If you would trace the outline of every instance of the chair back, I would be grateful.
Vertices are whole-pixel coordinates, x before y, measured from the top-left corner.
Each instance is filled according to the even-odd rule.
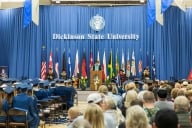
[[[7,115],[5,111],[1,109],[0,112],[0,127],[4,127],[7,128]]]
[[[24,128],[28,128],[28,122],[27,115],[27,111],[21,109],[15,108],[11,108],[8,112],[8,127],[24,126],[26,127]],[[13,118],[17,118],[19,120],[21,120],[19,118],[24,118],[24,121],[20,122],[22,121],[14,121],[16,120]]]

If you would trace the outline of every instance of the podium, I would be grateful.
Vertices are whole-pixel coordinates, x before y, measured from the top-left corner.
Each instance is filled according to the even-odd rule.
[[[97,91],[98,89],[102,84],[102,71],[90,71],[90,90],[93,91]]]

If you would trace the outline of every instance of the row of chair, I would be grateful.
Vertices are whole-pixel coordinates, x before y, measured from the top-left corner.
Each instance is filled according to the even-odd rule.
[[[0,111],[0,117],[1,117],[5,118],[5,122],[1,122],[0,125],[1,127],[10,128],[15,127],[13,128],[18,127],[22,127],[20,126],[27,128],[28,128],[27,112],[26,111],[15,108],[11,108],[7,113],[5,111],[1,110]],[[11,118],[14,116],[20,116],[25,117],[25,121],[23,122],[16,122]]]

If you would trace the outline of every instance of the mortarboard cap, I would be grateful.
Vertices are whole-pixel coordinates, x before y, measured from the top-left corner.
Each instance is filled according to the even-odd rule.
[[[14,88],[10,86],[8,86],[2,90],[4,91],[4,92],[8,94],[12,93],[14,90]]]

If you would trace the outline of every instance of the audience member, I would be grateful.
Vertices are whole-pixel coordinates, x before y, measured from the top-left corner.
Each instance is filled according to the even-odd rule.
[[[73,128],[74,124],[73,124],[75,120],[75,118],[76,120],[79,115],[80,117],[80,111],[78,107],[71,107],[70,109],[69,107],[68,114],[69,122],[67,128]]]
[[[137,99],[137,92],[134,90],[129,90],[129,92],[128,90],[125,98],[125,101],[121,109],[123,116],[126,117],[126,110],[129,106],[130,108],[130,104],[132,101]]]
[[[150,128],[150,124],[149,124],[147,116],[144,110],[141,106],[137,105],[133,105],[135,106],[132,106],[127,109],[126,116],[126,128]]]
[[[143,98],[143,107],[147,115],[149,121],[151,124],[153,120],[157,111],[160,109],[154,105],[155,99],[154,94],[152,92],[148,91],[144,93]]]
[[[190,112],[190,104],[188,100],[185,96],[178,96],[174,101],[174,108],[179,120],[180,128],[192,128],[191,120],[191,116],[189,112]]]
[[[86,119],[92,126],[92,128],[105,128],[104,119],[104,115],[102,109],[96,104],[89,104],[85,111],[84,115],[84,119]]]
[[[78,119],[80,120],[76,120],[74,123],[74,124],[73,128],[92,128],[91,124],[85,119]]]
[[[167,90],[165,89],[159,89],[157,93],[158,97],[158,101],[155,102],[155,106],[159,108],[160,109],[170,109],[174,110],[174,106],[173,102],[167,100]]]
[[[156,114],[153,125],[153,128],[179,128],[178,118],[176,114],[173,110],[167,109],[161,109],[163,110],[159,110]]]

